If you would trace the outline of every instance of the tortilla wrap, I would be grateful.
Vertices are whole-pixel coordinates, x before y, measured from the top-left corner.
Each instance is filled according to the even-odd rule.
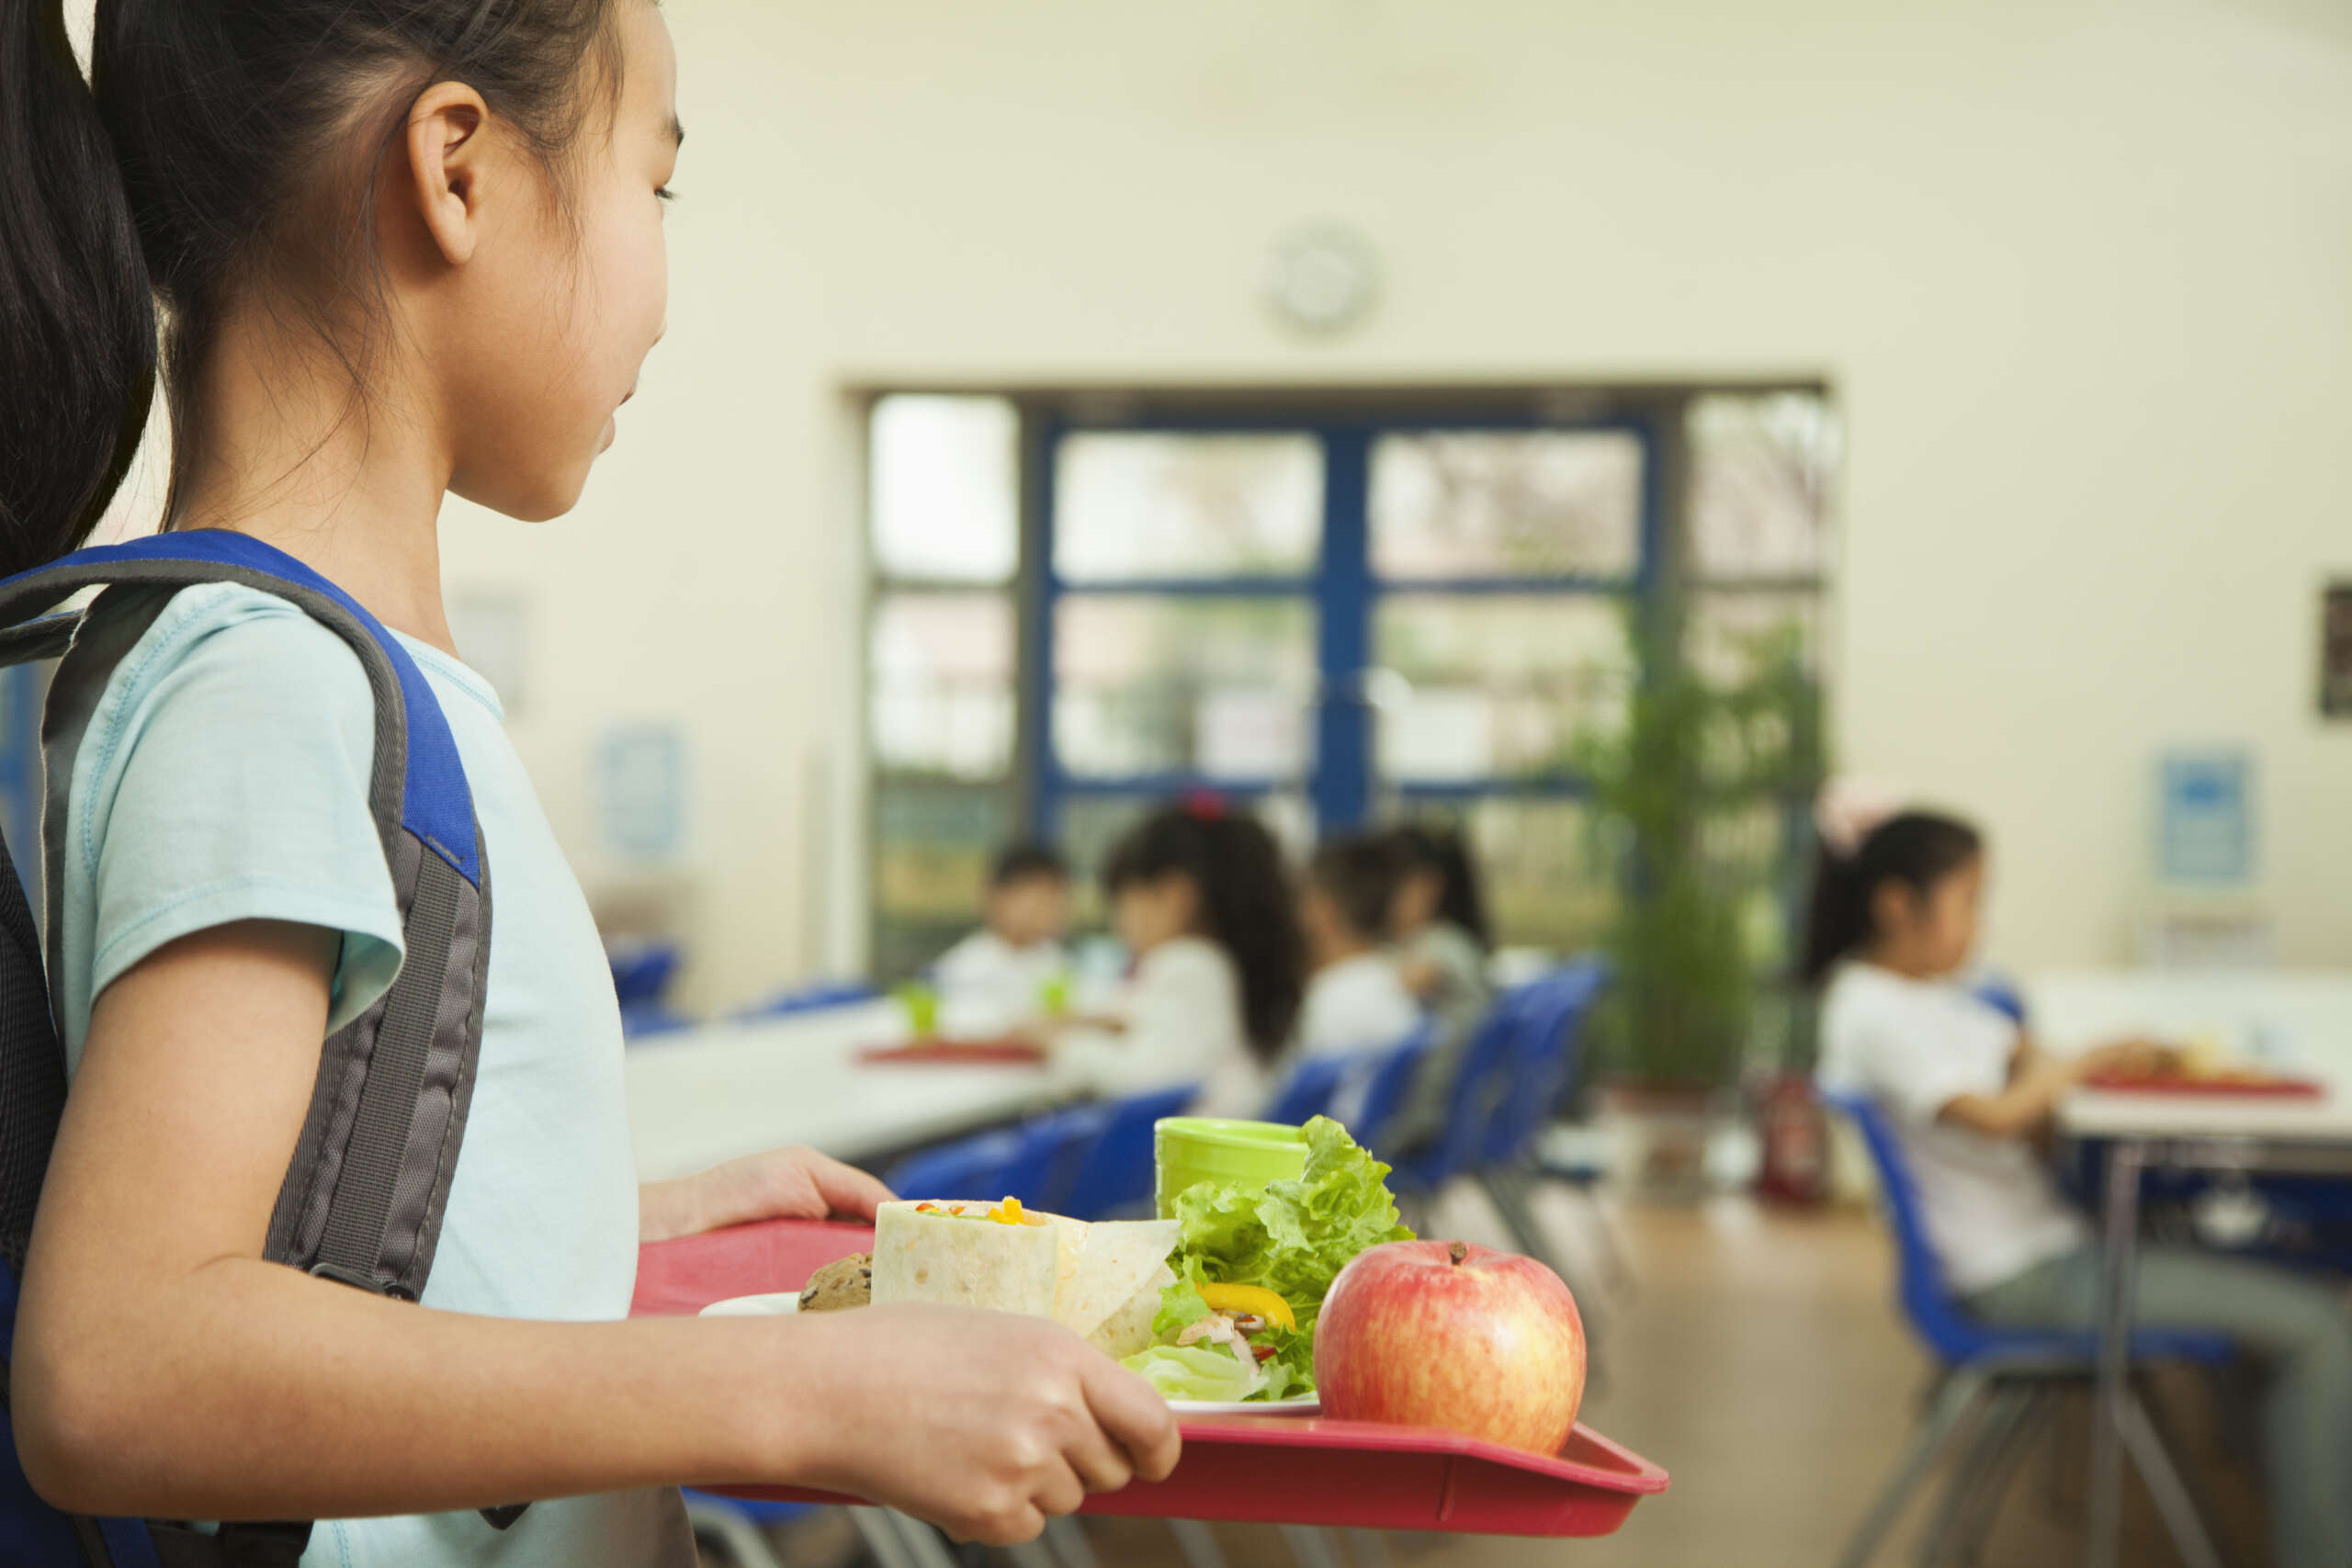
[[[876,1213],[871,1299],[875,1304],[916,1302],[970,1306],[1047,1317],[1054,1316],[1061,1244],[1055,1225],[1047,1223],[1006,1224],[959,1214],[985,1215],[990,1205],[984,1202],[936,1202],[929,1205],[938,1213],[920,1213],[912,1201],[882,1202]]]
[[[1177,1244],[1181,1227],[1173,1221],[1086,1223],[1032,1211],[1027,1217],[1039,1224],[1007,1224],[959,1215],[984,1215],[992,1205],[975,1201],[934,1201],[931,1207],[946,1213],[921,1213],[910,1200],[880,1204],[876,1221],[872,1299],[877,1305],[903,1300],[967,1305],[1052,1318],[1115,1358],[1147,1347],[1160,1292],[1175,1278],[1165,1261]]]

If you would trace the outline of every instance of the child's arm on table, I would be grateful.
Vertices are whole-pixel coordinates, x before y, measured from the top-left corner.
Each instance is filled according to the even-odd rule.
[[[15,1343],[11,1412],[26,1469],[45,1497],[78,1512],[203,1518],[303,1517],[444,1510],[677,1481],[787,1481],[854,1491],[989,1541],[1022,1540],[1092,1491],[1167,1473],[1178,1450],[1172,1416],[1151,1389],[1052,1324],[1006,1315],[892,1307],[798,1322],[680,1319],[592,1324],[522,1323],[428,1310],[307,1277],[260,1258],[268,1218],[311,1090],[335,937],[316,928],[253,921],[184,937],[142,961],[100,996],[37,1219]]]
[[[2141,1041],[2120,1042],[2071,1057],[2052,1056],[2022,1037],[2011,1062],[2008,1083],[1997,1096],[1961,1095],[1946,1102],[1938,1112],[1938,1120],[1994,1137],[2023,1136],[2039,1131],[2049,1122],[2061,1098],[2086,1078],[2109,1073],[2139,1074],[2155,1070],[2168,1054],[2161,1047]]]

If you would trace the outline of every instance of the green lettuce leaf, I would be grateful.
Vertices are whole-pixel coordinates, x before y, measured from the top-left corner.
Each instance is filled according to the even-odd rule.
[[[1163,1345],[1127,1357],[1121,1364],[1148,1380],[1165,1398],[1223,1402],[1239,1401],[1252,1396],[1265,1382],[1258,1370],[1245,1366],[1229,1348],[1220,1346],[1175,1347]]]
[[[1179,1249],[1170,1261],[1180,1277],[1164,1293],[1154,1328],[1164,1339],[1208,1311],[1195,1287],[1211,1282],[1260,1285],[1283,1295],[1298,1321],[1296,1332],[1271,1328],[1258,1342],[1275,1344],[1278,1354],[1265,1364],[1269,1389],[1278,1383],[1294,1394],[1313,1390],[1313,1330],[1324,1297],[1339,1270],[1362,1251],[1381,1243],[1411,1238],[1384,1182],[1391,1168],[1357,1145],[1336,1121],[1317,1117],[1304,1128],[1309,1153],[1302,1177],[1255,1187],[1202,1182],[1181,1192],[1174,1206],[1181,1229]]]

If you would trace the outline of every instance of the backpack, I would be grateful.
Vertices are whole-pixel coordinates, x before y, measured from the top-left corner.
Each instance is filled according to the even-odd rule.
[[[398,1299],[416,1301],[429,1275],[476,1077],[490,947],[490,886],[470,793],[450,729],[421,671],[393,637],[349,596],[298,560],[246,535],[195,529],[79,551],[0,582],[0,665],[74,651],[51,689],[43,725],[45,879],[52,965],[62,885],[64,807],[74,750],[111,671],[182,587],[238,581],[283,597],[336,633],[359,655],[375,699],[374,758],[369,793],[400,909],[405,957],[391,988],[364,1014],[323,1041],[313,1094],[269,1224],[265,1256],[315,1275]],[[67,1075],[40,940],[16,870],[0,844],[0,1353],[12,1347],[19,1281],[39,1195],[67,1096]],[[277,1568],[297,1562],[311,1532],[309,1522],[232,1522],[208,1535],[181,1521],[72,1517],[47,1506],[25,1481],[6,1413],[6,1362],[0,1359],[0,1562],[37,1568]],[[103,584],[108,615],[42,614],[80,590]],[[483,1511],[502,1529],[523,1510],[518,1506]]]

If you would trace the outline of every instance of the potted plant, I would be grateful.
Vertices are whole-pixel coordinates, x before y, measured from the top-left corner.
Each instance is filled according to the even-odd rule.
[[[1673,649],[1653,647],[1619,725],[1579,737],[1576,766],[1592,788],[1595,832],[1620,872],[1621,901],[1602,938],[1614,980],[1595,1022],[1603,1111],[1623,1122],[1636,1183],[1654,1195],[1693,1196],[1704,1187],[1707,1141],[1733,1082],[1757,1052],[1760,1017],[1781,1022],[1779,1055],[1802,1053],[1805,1032],[1786,981],[1777,976],[1798,908],[1795,865],[1803,857],[1805,807],[1823,771],[1819,687],[1804,663],[1800,628],[1786,625],[1729,640],[1720,668],[1702,671]],[[1762,862],[1739,852],[1759,819],[1765,828]]]

